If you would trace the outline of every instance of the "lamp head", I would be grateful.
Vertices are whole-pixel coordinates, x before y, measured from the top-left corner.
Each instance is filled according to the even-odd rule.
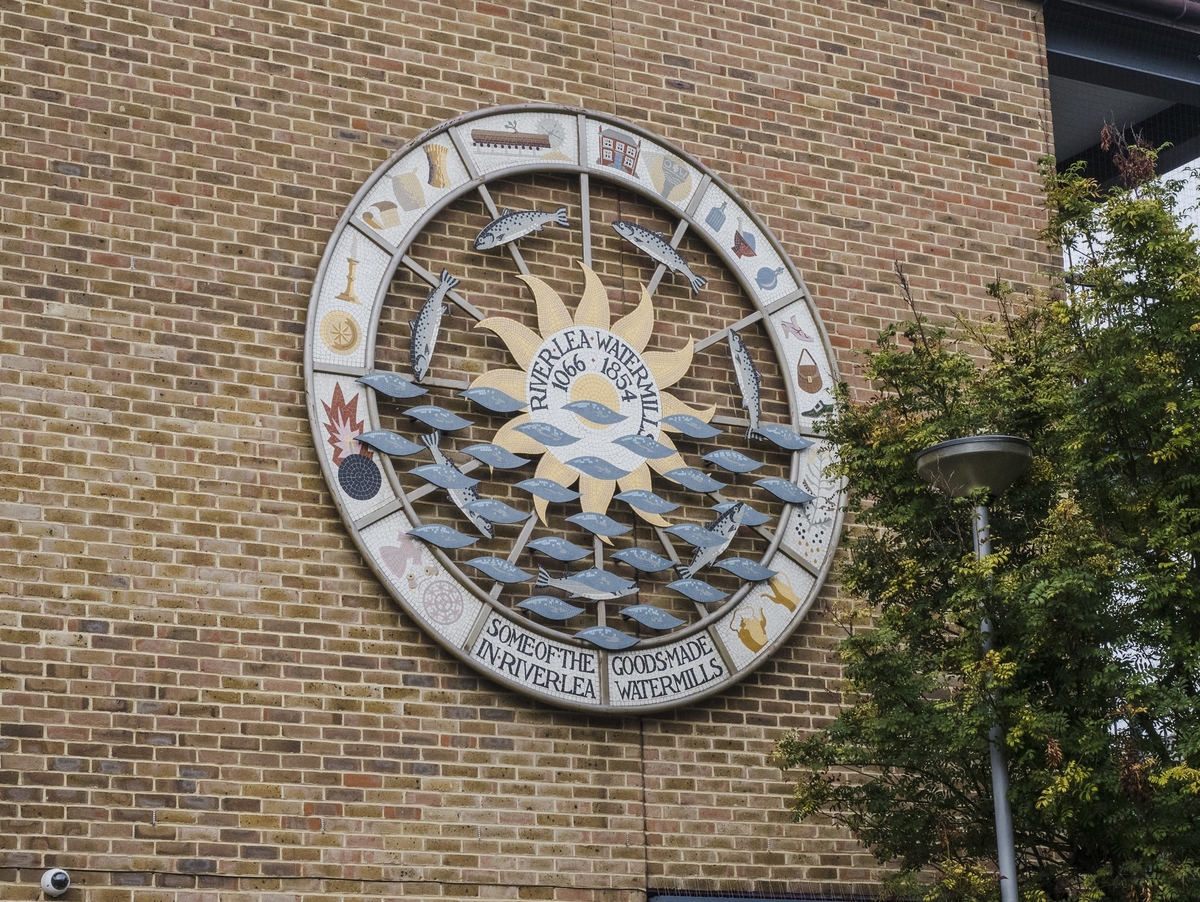
[[[956,498],[966,496],[981,488],[986,488],[990,496],[998,496],[1029,469],[1032,459],[1032,448],[1029,442],[1017,437],[1001,435],[987,435],[948,440],[934,445],[917,453],[915,461],[918,474],[928,483]]]

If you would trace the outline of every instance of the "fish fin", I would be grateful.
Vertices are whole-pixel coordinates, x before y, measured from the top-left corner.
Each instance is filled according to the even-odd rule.
[[[569,227],[569,221],[567,217],[567,208],[562,205],[556,212],[554,221],[558,224],[565,227]]]
[[[708,282],[706,278],[696,275],[692,275],[689,280],[690,282],[693,295],[697,295],[700,289]]]
[[[512,211],[506,207],[501,209],[501,213],[499,218],[510,215]]]
[[[540,588],[546,587],[550,585],[551,577],[544,567],[538,567],[538,576],[535,582],[535,587]]]

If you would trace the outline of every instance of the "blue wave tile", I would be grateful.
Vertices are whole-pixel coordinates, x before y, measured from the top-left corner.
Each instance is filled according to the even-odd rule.
[[[689,437],[695,439],[707,439],[722,434],[722,430],[708,424],[696,417],[688,414],[674,414],[663,418],[662,422],[678,430]]]
[[[396,374],[385,372],[373,372],[358,379],[357,381],[391,398],[405,400],[415,398],[425,394],[427,390]]]
[[[425,446],[411,441],[397,433],[387,430],[374,430],[358,435],[357,440],[390,456],[406,456],[424,450]]]
[[[407,534],[442,548],[456,549],[474,544],[478,539],[464,535],[449,527],[442,524],[429,524],[414,528]]]

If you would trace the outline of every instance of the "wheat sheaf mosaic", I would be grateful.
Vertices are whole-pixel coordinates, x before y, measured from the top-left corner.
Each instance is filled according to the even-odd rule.
[[[797,270],[757,215],[703,164],[644,129],[599,113],[548,106],[493,108],[441,124],[393,155],[357,192],[328,244],[312,293],[305,347],[309,417],[323,472],[346,527],[375,573],[408,615],[451,653],[501,684],[561,707],[619,713],[665,710],[720,692],[764,663],[803,619],[828,571],[839,532],[842,486],[827,473],[831,450],[816,431],[837,377],[825,332]]]

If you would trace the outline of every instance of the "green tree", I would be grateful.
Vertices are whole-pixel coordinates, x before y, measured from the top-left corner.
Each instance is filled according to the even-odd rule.
[[[864,370],[878,393],[868,403],[854,404],[845,390],[828,428],[851,492],[844,585],[870,615],[863,621],[848,615],[839,652],[847,679],[844,706],[825,730],[786,737],[777,749],[782,766],[797,773],[796,817],[829,816],[849,827],[880,859],[899,865],[898,892],[936,899],[996,899],[999,894],[992,867],[996,853],[986,734],[995,721],[1003,726],[1023,899],[1178,900],[1200,898],[1200,451],[1200,248],[1176,213],[1177,186],[1151,178],[1106,196],[1078,167],[1059,173],[1047,162],[1044,175],[1050,218],[1046,239],[1069,250],[1067,271],[1050,296],[1025,310],[1012,310],[1004,285],[991,286],[1002,312],[991,330],[972,332],[965,346],[920,317],[884,331]],[[979,498],[955,501],[929,488],[916,474],[912,454],[943,439],[997,431],[1030,438],[1036,455],[1029,475],[990,505],[995,554],[980,564],[973,555],[970,512]],[[980,612],[994,623],[995,650],[981,652]],[[1125,154],[1150,154],[1146,147],[1121,145]]]

